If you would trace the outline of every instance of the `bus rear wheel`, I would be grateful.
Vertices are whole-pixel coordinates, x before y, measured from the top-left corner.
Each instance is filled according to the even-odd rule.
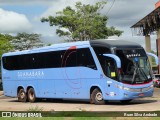
[[[36,101],[36,97],[35,92],[33,88],[30,88],[28,91],[28,101],[31,102],[35,102]]]
[[[105,104],[105,101],[103,99],[103,95],[101,91],[97,88],[96,88],[92,91],[91,96],[91,101],[90,99],[91,103],[93,103],[97,105],[101,105]]]
[[[17,94],[18,97],[18,101],[21,102],[26,102],[27,98],[27,96],[24,90],[25,89],[20,89],[18,92],[18,96]]]

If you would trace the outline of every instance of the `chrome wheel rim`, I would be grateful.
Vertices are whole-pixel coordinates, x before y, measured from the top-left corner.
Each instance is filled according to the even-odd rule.
[[[101,92],[98,92],[96,95],[96,100],[100,101],[103,100],[103,97]]]
[[[32,91],[29,96],[31,101],[32,100],[34,99],[34,93]]]
[[[20,93],[20,98],[23,99],[25,98],[25,93],[23,92]]]

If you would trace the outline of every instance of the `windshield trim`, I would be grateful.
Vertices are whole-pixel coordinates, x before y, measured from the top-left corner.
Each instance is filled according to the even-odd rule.
[[[133,51],[133,49],[116,49],[116,55],[121,58],[122,64],[122,71],[121,69],[119,73],[118,71],[118,78],[120,82],[130,84],[139,84],[139,85],[147,83],[151,81],[152,81],[152,76],[151,69],[147,54],[146,53],[144,49],[142,48],[136,49],[136,47]]]
[[[154,81],[151,80],[150,81],[138,84],[137,83],[135,84],[131,84],[123,82],[121,83],[128,85],[134,86],[138,86],[148,84]]]

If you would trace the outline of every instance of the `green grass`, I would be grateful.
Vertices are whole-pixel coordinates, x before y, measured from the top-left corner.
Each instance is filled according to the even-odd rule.
[[[109,117],[49,117],[35,118],[2,118],[1,116],[0,120],[23,120],[21,119],[26,120],[159,120],[160,118],[156,117],[144,117],[146,118],[142,117],[111,117],[113,118]]]
[[[39,113],[39,112],[41,113],[43,117],[39,118],[32,117],[28,118],[22,117],[24,118],[19,117],[5,118],[0,117],[0,120],[19,120],[23,119],[24,120],[160,120],[160,117],[102,117],[100,116],[105,116],[106,114],[102,112],[102,114],[98,113],[100,114],[89,112],[84,111],[80,112],[73,112],[75,111],[65,112],[66,111],[62,112],[54,111],[50,113],[51,112],[48,112],[42,111],[44,109],[38,106],[35,107],[28,108],[30,109],[25,113]],[[114,116],[115,114],[114,115],[112,112],[108,114],[111,116]],[[157,113],[159,116],[159,111],[154,112]],[[122,114],[116,114],[117,115],[122,116]],[[82,116],[88,116],[86,117],[80,117]],[[41,110],[42,112],[40,112]],[[49,116],[51,117],[48,117]]]
[[[0,120],[23,120],[21,119],[26,120],[112,120],[112,118],[98,117],[93,117],[95,118],[91,117],[44,117],[40,118],[0,118]]]
[[[64,120],[64,118],[59,117],[55,118],[49,117],[42,118],[44,117],[40,118],[0,118],[0,120]]]

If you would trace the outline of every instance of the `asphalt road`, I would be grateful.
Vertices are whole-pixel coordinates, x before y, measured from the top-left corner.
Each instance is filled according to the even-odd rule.
[[[45,111],[159,111],[160,109],[160,88],[155,88],[154,96],[152,97],[138,99],[134,100],[128,104],[126,105],[121,104],[119,101],[110,101],[108,102],[104,105],[99,105],[89,104],[89,102],[76,101],[60,100],[42,100],[35,103],[28,103],[30,102],[22,103],[17,101],[17,98],[9,98],[2,95],[0,97],[0,111],[27,111],[30,109],[37,109]]]

